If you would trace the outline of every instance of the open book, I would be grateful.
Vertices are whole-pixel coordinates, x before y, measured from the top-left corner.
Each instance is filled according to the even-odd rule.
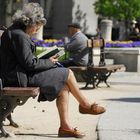
[[[57,56],[58,58],[64,55],[65,53],[65,51],[63,50],[59,50],[57,46],[55,46],[45,49],[39,53],[37,55],[38,58],[43,59],[48,58],[52,56],[57,54]]]

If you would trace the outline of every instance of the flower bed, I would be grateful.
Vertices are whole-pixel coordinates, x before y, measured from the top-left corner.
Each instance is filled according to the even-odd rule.
[[[105,47],[106,48],[129,48],[140,47],[140,41],[133,41],[129,40],[131,41],[112,41],[106,42]],[[62,39],[56,40],[58,39],[51,39],[39,40],[35,38],[32,39],[38,47],[50,47],[55,46],[60,47],[64,46],[64,43]]]
[[[106,42],[106,43],[105,47],[108,48],[129,48],[140,47],[140,41],[109,41],[111,42]]]
[[[32,38],[33,42],[37,45],[35,46],[42,47],[50,47],[54,46],[61,47],[65,44],[64,43],[61,39],[59,40],[55,39],[51,39],[39,40],[35,38]]]

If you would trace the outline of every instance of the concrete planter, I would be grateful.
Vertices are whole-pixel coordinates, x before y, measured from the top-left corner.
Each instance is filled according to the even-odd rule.
[[[105,19],[101,21],[101,29],[102,37],[107,41],[111,41],[112,31],[112,20]]]
[[[133,72],[140,72],[140,48],[106,48],[105,51],[105,58],[110,59],[114,59],[114,64],[124,64],[126,67],[126,71]]]

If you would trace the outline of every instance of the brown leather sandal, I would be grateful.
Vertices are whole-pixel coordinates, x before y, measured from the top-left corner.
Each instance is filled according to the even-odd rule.
[[[85,108],[80,105],[79,106],[79,112],[83,114],[89,114],[96,115],[104,113],[106,111],[104,107],[97,105],[99,104],[94,103],[92,104],[90,109]]]
[[[58,135],[60,137],[69,137],[82,138],[86,135],[85,134],[77,130],[77,128],[74,128],[70,130],[66,130],[66,129],[59,128]]]

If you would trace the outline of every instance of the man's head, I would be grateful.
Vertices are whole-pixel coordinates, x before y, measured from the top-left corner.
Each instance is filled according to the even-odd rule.
[[[75,34],[76,32],[80,31],[81,27],[80,26],[78,23],[72,23],[68,25],[68,31],[70,35],[71,36]]]

